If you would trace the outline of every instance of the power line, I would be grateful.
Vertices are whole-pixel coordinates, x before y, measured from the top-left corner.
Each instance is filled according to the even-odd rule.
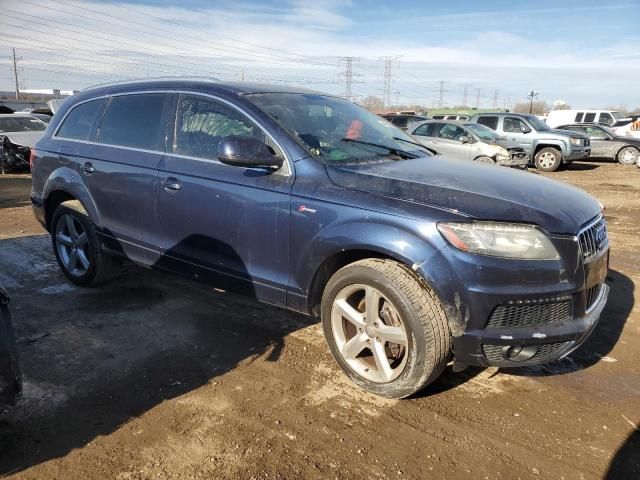
[[[468,103],[468,85],[464,85],[463,97],[462,104],[463,107],[467,107]]]
[[[479,108],[480,96],[482,89],[480,88],[476,88],[476,103],[475,108],[477,109]]]
[[[358,62],[360,59],[357,57],[353,57],[340,57],[338,60],[340,65],[344,65],[344,71],[339,75],[341,79],[343,79],[345,83],[345,90],[342,96],[346,99],[351,101],[356,100],[352,93],[352,83],[355,83],[353,78],[359,76],[359,74],[354,74],[353,69],[353,61]]]
[[[389,106],[391,102],[391,94],[392,72],[392,62],[400,58],[402,56],[397,56],[393,57],[391,56],[383,57],[385,62],[384,67],[384,102],[385,106]]]
[[[445,88],[446,83],[444,80],[440,80],[439,83],[439,95],[438,108],[443,108],[444,102],[444,95],[446,91]]]

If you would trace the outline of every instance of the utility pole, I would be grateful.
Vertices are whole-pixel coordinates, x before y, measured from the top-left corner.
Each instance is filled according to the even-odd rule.
[[[493,101],[493,109],[496,109],[498,104],[498,90],[494,90]]]
[[[245,72],[243,68],[241,71],[241,82],[244,82],[245,80]]]
[[[527,98],[531,99],[530,100],[530,114],[532,114],[533,107],[533,103],[534,99],[538,97],[539,93],[538,91],[531,90],[529,93],[528,91]]]
[[[468,97],[468,85],[464,85],[463,96],[462,106],[467,107]]]
[[[391,94],[392,72],[392,62],[400,58],[400,56],[391,57],[391,56],[383,57],[385,62],[384,71],[384,102],[385,106],[389,106],[391,103]]]
[[[480,88],[476,88],[476,102],[475,106],[476,110],[479,108],[479,104],[480,98],[481,89]]]
[[[18,74],[19,76],[17,65],[17,61],[22,59],[21,58],[16,58],[16,55],[15,48],[12,48],[12,55],[13,69],[15,84],[15,90],[16,100],[20,100],[19,85]]]
[[[354,74],[353,69],[353,61],[359,62],[359,57],[350,57],[341,57],[338,59],[340,65],[344,65],[344,71],[338,76],[345,81],[345,90],[342,97],[348,100],[353,101],[355,97],[352,92],[352,83],[358,83],[354,81],[354,77],[360,76],[358,74]]]
[[[439,97],[438,106],[439,108],[443,108],[444,102],[444,98],[445,88],[446,82],[442,80],[440,81],[439,82]]]

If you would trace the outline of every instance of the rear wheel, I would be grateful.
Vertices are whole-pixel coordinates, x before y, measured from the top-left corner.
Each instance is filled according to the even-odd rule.
[[[363,388],[379,395],[391,398],[403,398],[418,391],[437,378],[446,366],[451,350],[451,339],[444,310],[432,291],[409,270],[400,264],[391,260],[367,259],[350,264],[336,272],[327,284],[323,295],[321,309],[323,330],[331,351],[338,364],[352,381]]]
[[[494,164],[495,164],[495,162],[492,158],[485,156],[479,156],[481,157],[477,157],[474,161],[479,163]]]
[[[550,147],[546,147],[538,151],[535,156],[534,161],[536,168],[543,171],[550,172],[556,171],[560,167],[562,163],[562,157],[561,152],[554,148]]]
[[[640,152],[636,148],[632,147],[623,147],[618,153],[616,158],[619,163],[626,165],[635,165],[638,161],[640,156]]]
[[[59,265],[66,277],[73,283],[80,286],[95,286],[106,282],[114,277],[119,273],[122,263],[122,259],[108,255],[101,249],[93,223],[82,206],[76,201],[62,203],[56,209],[51,222],[51,233],[54,252]]]

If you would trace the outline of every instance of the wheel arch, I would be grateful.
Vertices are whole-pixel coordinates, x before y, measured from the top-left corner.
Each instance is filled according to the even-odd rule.
[[[94,223],[99,224],[100,217],[98,210],[80,176],[73,170],[63,167],[53,172],[45,184],[43,197],[44,199],[44,211],[45,223],[47,230],[50,230],[50,223],[56,208],[63,202],[76,201],[82,206]]]

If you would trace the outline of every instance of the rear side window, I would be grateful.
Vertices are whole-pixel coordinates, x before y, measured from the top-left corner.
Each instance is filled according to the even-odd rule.
[[[234,135],[239,136],[250,136],[266,142],[265,135],[261,129],[237,110],[222,102],[213,99],[191,95],[181,95],[178,104],[173,152],[177,154],[207,159],[217,160],[217,153],[218,145],[223,137]]]
[[[595,121],[596,113],[586,113],[584,117],[584,122],[588,123],[589,122],[593,122]]]
[[[81,140],[91,140],[91,135],[96,121],[107,99],[97,99],[79,105],[73,108],[64,120],[57,133],[58,137]]]
[[[574,121],[577,123],[581,123],[584,115],[584,112],[578,112],[575,117]]]
[[[498,124],[498,117],[496,116],[480,116],[477,121],[478,124],[484,125],[494,130],[497,130]]]
[[[170,96],[166,94],[132,94],[112,97],[99,128],[98,133],[98,141],[105,144],[150,150],[163,150],[164,136],[163,114],[165,103],[169,101]]]

